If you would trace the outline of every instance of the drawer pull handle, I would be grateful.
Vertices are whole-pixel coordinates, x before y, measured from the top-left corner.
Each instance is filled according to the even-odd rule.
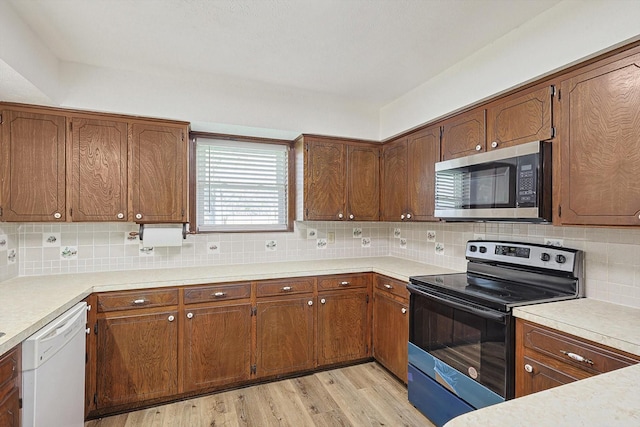
[[[343,281],[338,284],[341,286],[347,286],[351,283],[347,281]]]
[[[562,353],[570,358],[579,362],[586,363],[592,365],[594,364],[592,360],[586,358],[575,353],[563,351],[560,352]]]
[[[384,287],[387,289],[393,289],[393,286],[389,284],[384,284]]]
[[[137,299],[133,301],[133,304],[138,305],[140,305],[148,303],[148,301],[147,300],[143,298],[144,299]]]
[[[292,287],[290,286],[284,286],[283,288],[282,286],[282,291],[287,292],[292,290]]]
[[[227,295],[226,294],[225,292],[216,292],[211,295],[217,298],[223,297]]]
[[[527,373],[531,373],[533,372],[533,368],[530,364],[526,364],[525,363],[524,368]]]

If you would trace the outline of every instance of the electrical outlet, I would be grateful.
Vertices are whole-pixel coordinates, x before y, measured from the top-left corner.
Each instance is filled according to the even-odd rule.
[[[545,238],[545,245],[549,245],[553,246],[562,247],[563,245],[563,239],[551,238]]]

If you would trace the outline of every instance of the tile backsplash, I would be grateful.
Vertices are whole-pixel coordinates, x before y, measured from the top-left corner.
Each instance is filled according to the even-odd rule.
[[[51,224],[30,223],[26,224],[0,223],[0,281],[20,276],[158,268],[237,264],[392,255],[458,270],[465,270],[465,245],[468,240],[478,238],[543,243],[550,241],[585,251],[585,284],[587,297],[640,308],[640,229],[589,228],[585,227],[555,227],[550,225],[487,223],[383,223],[361,222],[296,222],[294,232],[260,233],[221,233],[189,235],[181,247],[167,247],[145,248],[136,237],[138,228],[135,224],[111,223]]]

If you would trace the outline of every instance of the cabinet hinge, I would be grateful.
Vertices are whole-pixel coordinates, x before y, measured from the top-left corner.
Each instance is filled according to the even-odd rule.
[[[554,138],[556,135],[556,129],[555,127],[551,127],[551,138]]]
[[[0,208],[0,216],[4,215],[3,214],[3,211],[1,206]]]
[[[367,293],[366,298],[366,302],[368,305],[369,301],[369,296]]]
[[[551,97],[554,97],[556,94],[556,89],[555,85],[551,85],[550,89],[551,91]]]
[[[3,118],[1,113],[0,115],[0,124],[4,123],[3,122]]]
[[[19,408],[22,409],[23,407],[23,399],[21,398],[19,398]]]
[[[558,89],[558,100],[561,100],[561,91],[562,90]]]
[[[85,364],[87,364],[89,360],[88,353],[85,353]]]
[[[308,217],[309,215],[309,210],[307,207],[305,210],[305,216]],[[1,211],[0,213],[1,215]]]
[[[97,393],[95,393],[93,399],[94,404],[98,405],[97,404]]]
[[[257,366],[255,365],[251,365],[250,369],[250,373],[252,374],[256,374],[257,370]]]
[[[369,344],[365,345],[365,353],[369,354],[367,353],[369,353],[369,349],[368,345]]]
[[[98,330],[98,323],[96,322],[94,326],[94,332],[97,336]]]
[[[309,150],[309,148],[308,144],[305,144],[305,149],[308,153]]]
[[[185,135],[183,130],[181,133],[181,139],[183,143],[185,140]]]
[[[257,316],[257,307],[251,307],[251,316]]]
[[[561,217],[561,205],[559,205],[558,210],[558,216]]]
[[[69,212],[71,217],[73,216],[73,210],[71,207]]]
[[[69,122],[69,129],[71,133],[73,130],[73,122]]]

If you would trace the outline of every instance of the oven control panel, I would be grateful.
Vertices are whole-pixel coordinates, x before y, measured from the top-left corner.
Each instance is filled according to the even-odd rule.
[[[576,268],[580,268],[579,262],[581,262],[580,251],[574,249],[552,246],[512,242],[472,240],[467,242],[466,255],[466,259],[471,259],[500,262],[567,272],[574,272]]]

